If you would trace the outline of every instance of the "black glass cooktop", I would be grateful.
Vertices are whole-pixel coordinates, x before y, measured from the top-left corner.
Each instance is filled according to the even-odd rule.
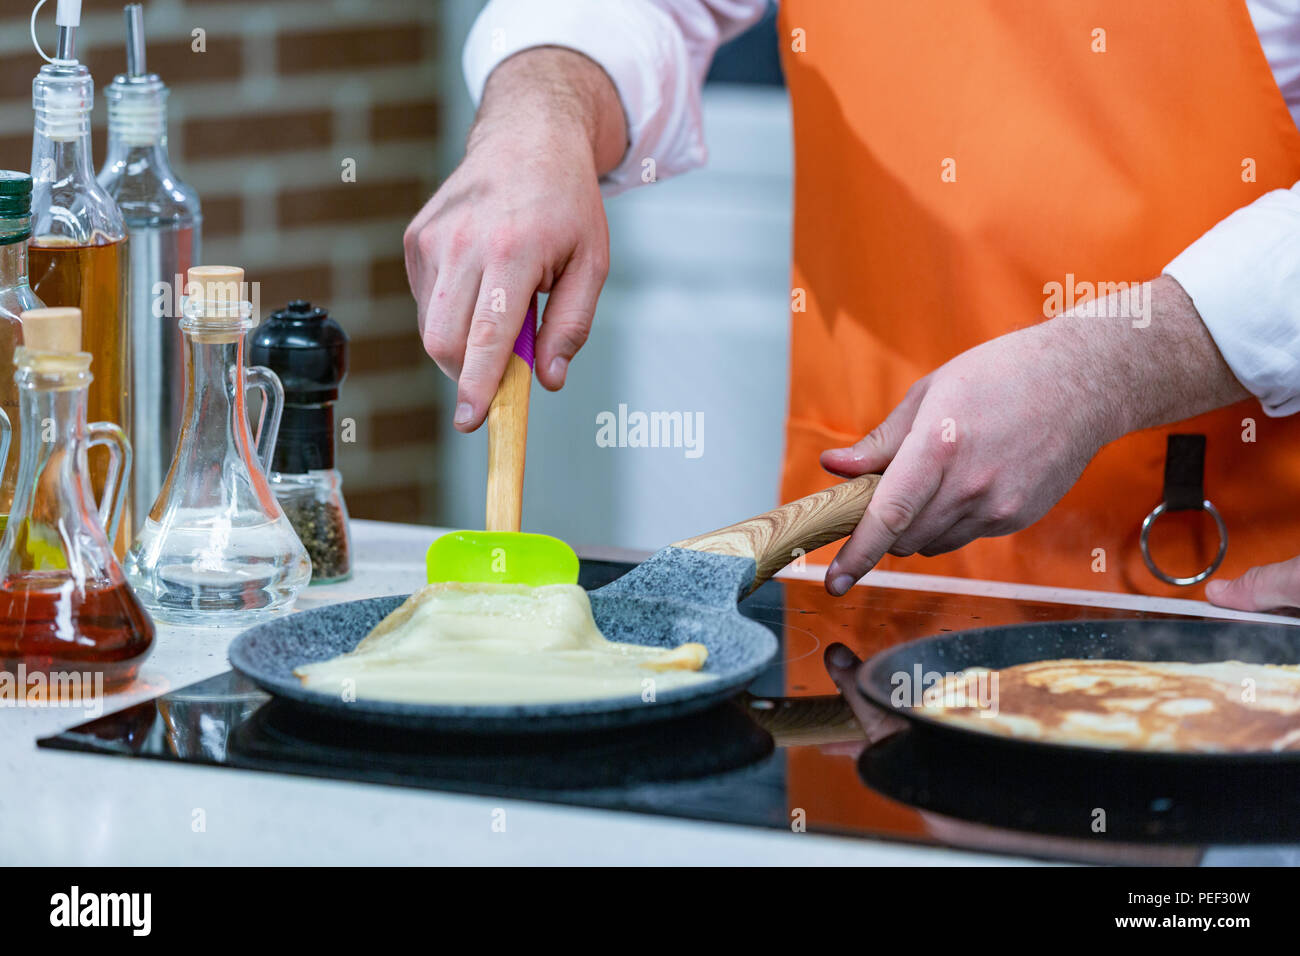
[[[1143,616],[1135,612],[862,586],[834,600],[816,582],[771,582],[745,601],[741,611],[769,627],[781,640],[782,654],[742,697],[706,712],[650,726],[544,737],[465,737],[379,729],[309,714],[262,693],[230,671],[38,741],[45,747],[428,789],[503,796],[755,826],[938,845],[1048,858],[1123,863],[1253,862],[1300,850],[1300,770],[1293,764],[1210,770],[1075,755],[1054,761],[1012,749],[959,746],[911,727],[869,740],[821,664],[824,647],[839,641],[863,658],[900,641],[950,630],[1020,622]],[[593,589],[624,573],[629,564],[584,561],[581,584]]]

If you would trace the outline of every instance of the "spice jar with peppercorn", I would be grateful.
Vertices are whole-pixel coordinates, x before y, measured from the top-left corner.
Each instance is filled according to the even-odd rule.
[[[271,315],[256,332],[250,344],[250,362],[270,368],[281,378],[286,396],[269,482],[284,512],[311,557],[313,584],[339,581],[351,576],[351,549],[348,514],[341,491],[342,479],[334,464],[334,406],[347,369],[348,336],[326,310],[297,299]]]

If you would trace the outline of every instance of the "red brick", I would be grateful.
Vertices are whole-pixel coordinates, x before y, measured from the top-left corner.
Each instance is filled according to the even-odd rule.
[[[243,44],[239,38],[226,36],[213,36],[209,29],[204,52],[193,51],[191,38],[162,41],[149,41],[146,54],[147,67],[150,72],[157,73],[170,87],[195,82],[237,79],[243,72]],[[82,58],[95,78],[100,89],[125,70],[125,48],[120,45],[98,47],[83,54]]]
[[[395,487],[372,488],[350,478],[345,488],[345,497],[351,517],[374,520],[409,522],[417,521],[423,516],[421,507],[422,491],[419,485],[412,484]]]
[[[247,267],[247,279],[260,282],[260,302],[263,318],[294,299],[305,299],[326,304],[332,296],[332,272],[327,264],[312,265],[266,270],[259,270],[254,267]]]
[[[29,109],[31,104],[31,82],[42,62],[32,50],[31,55],[12,55],[0,58],[0,101],[11,101],[17,103],[24,103]],[[18,21],[0,20],[0,27],[7,32],[16,31],[18,27]],[[53,43],[52,31],[48,40],[44,32],[39,35],[43,44]]]
[[[413,215],[419,208],[423,195],[422,184],[414,179],[388,182],[347,183],[342,181],[328,186],[282,192],[278,199],[278,220],[281,226],[289,228],[324,222],[337,222]]]
[[[96,174],[101,167],[107,154],[107,133],[106,124],[92,124],[91,136],[92,146],[92,165]]]
[[[277,40],[277,60],[280,72],[287,75],[369,66],[384,66],[417,63],[424,57],[424,28],[422,24],[409,23],[369,27],[337,26],[326,30],[281,34]]]
[[[201,201],[204,220],[203,228],[205,236],[232,236],[240,234],[243,228],[243,199],[237,196],[202,196]]]
[[[329,110],[306,110],[280,113],[263,113],[224,118],[192,119],[184,123],[185,157],[192,159],[225,156],[254,155],[328,146],[332,141],[331,116]]]
[[[416,323],[413,316],[409,331],[378,336],[352,337],[349,349],[349,373],[361,374],[380,371],[421,367],[430,362],[420,344]]]
[[[430,100],[399,104],[380,104],[372,107],[370,117],[371,140],[375,142],[387,142],[417,139],[434,139],[440,133],[442,124],[442,109],[439,101]]]
[[[18,171],[29,171],[31,163],[32,136],[30,132],[0,136],[0,168]]]
[[[399,295],[410,291],[403,257],[372,261],[370,269],[370,296]]]
[[[380,450],[435,441],[437,433],[437,412],[431,405],[397,410],[379,411],[372,413],[367,436],[363,439],[371,449]]]

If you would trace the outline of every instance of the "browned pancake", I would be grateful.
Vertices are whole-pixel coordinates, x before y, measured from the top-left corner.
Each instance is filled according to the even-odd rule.
[[[949,677],[926,693],[925,715],[987,733],[1061,744],[1150,751],[1187,752],[1276,752],[1300,749],[1300,667],[1231,662],[1198,663],[1063,659],[1029,663],[999,670],[973,669]]]

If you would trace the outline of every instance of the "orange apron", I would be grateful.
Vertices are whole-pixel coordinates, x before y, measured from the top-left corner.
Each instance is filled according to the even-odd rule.
[[[1175,255],[1218,221],[1270,189],[1289,187],[1300,178],[1300,135],[1273,78],[1243,0],[1105,0],[781,0],[781,46],[793,106],[796,180],[793,289],[806,291],[806,311],[793,312],[791,386],[782,497],[789,501],[835,482],[817,464],[822,449],[850,445],[883,420],[915,380],[977,343],[1043,320],[1047,283],[1149,281]],[[1038,523],[1011,536],[982,539],[946,556],[883,559],[883,568],[1092,589],[1200,597],[1202,589],[1165,586],[1145,568],[1136,544],[1142,519],[1161,498],[1166,436],[1171,430],[1207,435],[1205,492],[1224,516],[1231,540],[1219,577],[1300,553],[1300,419],[1270,419],[1251,401],[1176,425],[1130,435],[1103,449],[1060,503]],[[853,823],[903,811],[859,784],[852,762],[791,751],[787,799],[823,824]],[[1166,573],[1189,576],[1208,564],[1218,543],[1210,517],[1193,512],[1162,517],[1151,550]],[[817,653],[787,666],[787,686],[794,693],[834,693]],[[843,633],[865,655],[880,642],[920,635],[856,635],[838,629],[831,600],[804,596],[827,616],[822,633]],[[1257,181],[1242,181],[1245,160],[1253,160]],[[1246,418],[1255,422],[1255,442],[1242,441]],[[1054,427],[1027,419],[1025,428]],[[810,558],[829,561],[831,548]]]
[[[915,380],[977,343],[1045,319],[1046,285],[1146,281],[1215,222],[1269,190],[1300,180],[1300,134],[1277,88],[1242,0],[1195,4],[1166,0],[784,0],[781,9],[783,59],[793,104],[796,182],[793,288],[806,291],[806,311],[793,313],[791,388],[782,497],[789,501],[835,482],[817,464],[822,449],[852,444],[884,419]],[[979,540],[956,552],[932,558],[884,558],[881,568],[1093,589],[1197,597],[1202,589],[1165,586],[1146,569],[1137,546],[1141,520],[1161,498],[1166,436],[1171,431],[1207,434],[1205,491],[1226,520],[1231,542],[1219,577],[1300,553],[1300,419],[1269,419],[1250,401],[1175,425],[1133,434],[1104,448],[1061,502],[1038,523],[1014,535]],[[1153,531],[1152,552],[1167,574],[1194,575],[1213,557],[1219,537],[1208,514],[1166,515]],[[1255,442],[1243,442],[1243,419],[1254,420]],[[1253,160],[1257,182],[1242,181],[1246,159]],[[1025,428],[1055,427],[1029,419]]]

